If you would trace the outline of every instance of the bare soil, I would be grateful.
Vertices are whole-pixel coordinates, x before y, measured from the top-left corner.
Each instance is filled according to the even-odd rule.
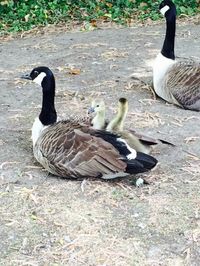
[[[92,266],[163,265],[200,265],[200,185],[199,181],[200,171],[200,118],[199,113],[181,109],[154,97],[150,88],[152,73],[152,62],[162,45],[165,28],[163,24],[143,27],[100,29],[88,32],[57,32],[1,41],[0,48],[1,65],[0,70],[0,110],[1,114],[0,119],[0,169],[1,173],[0,184],[0,265],[82,265]],[[77,181],[62,179],[49,175],[33,158],[30,131],[34,119],[38,114],[41,104],[41,92],[35,84],[18,79],[20,75],[31,71],[34,66],[46,65],[54,71],[57,83],[56,108],[61,119],[73,114],[85,114],[92,98],[101,96],[107,103],[109,118],[115,111],[118,98],[122,96],[129,98],[129,114],[126,123],[127,128],[135,128],[139,132],[176,143],[176,147],[160,145],[153,150],[153,154],[159,161],[159,165],[152,172],[141,175],[151,184],[138,188],[134,187],[130,179],[113,182],[87,179]],[[178,57],[199,60],[200,27],[191,23],[179,24],[177,28],[176,53]]]

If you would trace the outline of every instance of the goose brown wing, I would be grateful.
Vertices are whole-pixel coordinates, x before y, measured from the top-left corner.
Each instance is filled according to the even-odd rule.
[[[92,117],[87,115],[87,116],[74,115],[70,115],[68,119],[66,120],[73,121],[73,123],[78,123],[90,126],[92,121]]]
[[[93,129],[75,122],[63,121],[50,126],[46,132],[44,131],[37,143],[38,147],[42,153],[43,157],[48,161],[48,166],[53,172],[58,174],[63,177],[95,177],[102,176],[102,174],[110,174],[125,171],[127,164],[119,159],[121,154],[109,143],[102,139],[93,135],[94,131]]]
[[[181,62],[176,64],[169,70],[169,71],[166,77],[165,84],[166,88],[170,91],[174,98],[185,108],[189,109],[200,110],[200,63],[193,63]]]

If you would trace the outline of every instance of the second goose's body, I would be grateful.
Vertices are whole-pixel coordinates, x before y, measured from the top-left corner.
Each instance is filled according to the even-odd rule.
[[[124,127],[124,122],[126,118],[128,111],[128,103],[127,99],[123,98],[120,98],[118,102],[118,108],[116,116],[110,121],[106,129],[107,130],[114,133],[118,134],[122,137],[121,138],[125,139],[129,146],[139,152],[149,154],[151,150],[151,146],[160,143],[162,143],[174,146],[173,144],[164,140],[159,139],[155,139],[144,135],[139,134],[134,130],[125,130]]]
[[[178,105],[184,108],[193,110],[200,111],[200,63],[188,62],[179,62],[175,61],[174,45],[175,41],[176,21],[176,8],[174,4],[171,0],[163,0],[160,5],[160,12],[165,16],[166,20],[166,33],[164,43],[161,51],[158,55],[155,61],[153,69],[153,81],[154,89],[157,95],[162,98],[168,102]]]
[[[51,173],[58,176],[68,178],[77,178],[88,177],[110,179],[148,171],[157,164],[157,160],[151,156],[142,153],[138,153],[133,149],[129,147],[125,140],[114,134],[101,130],[96,130],[85,124],[77,120],[69,119],[65,121],[56,122],[57,118],[54,104],[55,90],[55,80],[52,71],[46,67],[39,67],[32,70],[31,74],[23,76],[23,78],[30,79],[42,86],[43,97],[41,113],[34,123],[32,129],[33,151],[35,157],[40,164]]]

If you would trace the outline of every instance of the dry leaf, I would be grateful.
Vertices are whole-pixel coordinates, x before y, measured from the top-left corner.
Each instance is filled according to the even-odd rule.
[[[90,22],[92,26],[93,27],[97,27],[97,21],[95,20],[91,20],[91,22]]]
[[[75,75],[79,75],[81,72],[81,70],[79,69],[69,69],[68,74]]]
[[[57,67],[57,68],[59,72],[66,71],[68,74],[73,75],[79,75],[81,73],[81,69],[75,68],[72,66],[71,67],[67,66],[61,66]]]
[[[187,137],[184,139],[186,143],[193,142],[200,138],[200,137],[194,137],[190,136],[192,137]]]

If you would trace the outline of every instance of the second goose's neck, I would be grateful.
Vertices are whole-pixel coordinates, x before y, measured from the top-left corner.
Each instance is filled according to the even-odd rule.
[[[42,124],[46,126],[55,123],[57,120],[57,116],[54,103],[55,93],[55,80],[53,76],[51,79],[43,81],[42,86],[43,90],[42,107],[39,117],[40,120]]]
[[[175,40],[176,22],[176,15],[172,15],[171,17],[167,18],[166,19],[166,33],[164,43],[161,52],[161,54],[167,58],[174,60],[175,58],[174,50]]]
[[[114,119],[109,123],[111,124],[109,124],[107,129],[111,131],[113,130],[122,131],[123,129],[124,121],[126,117],[127,113],[127,112],[126,108],[120,107],[118,110],[117,114]]]

